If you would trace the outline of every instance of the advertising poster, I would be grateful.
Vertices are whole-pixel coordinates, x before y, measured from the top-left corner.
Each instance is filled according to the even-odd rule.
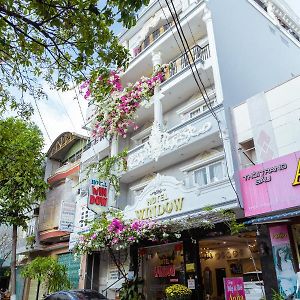
[[[277,226],[273,226],[269,228],[272,246],[273,257],[274,261],[279,290],[280,294],[286,298],[296,292],[297,285],[297,281],[295,272],[293,264],[293,260],[290,242],[289,240],[288,229],[286,225],[279,225]]]
[[[245,292],[244,288],[243,279],[242,277],[233,277],[231,278],[224,278],[224,284],[225,300],[245,300]]]

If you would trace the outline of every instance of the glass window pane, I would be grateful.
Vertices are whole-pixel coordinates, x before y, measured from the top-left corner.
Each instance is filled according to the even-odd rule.
[[[196,183],[198,183],[200,185],[207,185],[208,181],[207,183],[207,173],[206,168],[201,168],[203,169],[200,169],[196,171],[195,172],[195,179]]]
[[[212,183],[222,180],[224,178],[223,171],[222,162],[219,162],[209,166],[210,180],[211,184]]]

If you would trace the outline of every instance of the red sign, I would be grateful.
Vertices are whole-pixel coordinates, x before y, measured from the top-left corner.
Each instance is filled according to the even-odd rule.
[[[154,268],[154,277],[164,278],[167,277],[174,277],[175,275],[175,266],[173,265],[170,265],[166,266],[158,266]]]
[[[101,210],[102,210],[108,206],[108,184],[106,181],[96,180],[92,179],[91,182],[89,189],[88,200],[88,206],[89,208],[97,213],[101,212]]]
[[[89,203],[98,205],[105,206],[107,205],[108,195],[107,191],[108,192],[106,187],[102,187],[97,185],[92,185],[91,188],[92,192],[89,196]]]
[[[232,278],[224,278],[224,284],[225,300],[244,300],[246,299],[245,294],[244,286],[242,277],[234,277]]]

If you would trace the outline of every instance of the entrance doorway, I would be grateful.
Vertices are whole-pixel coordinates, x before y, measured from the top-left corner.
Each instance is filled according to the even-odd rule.
[[[217,296],[220,297],[224,297],[224,285],[223,280],[226,276],[226,269],[224,268],[216,268],[215,270],[216,274],[216,278]]]

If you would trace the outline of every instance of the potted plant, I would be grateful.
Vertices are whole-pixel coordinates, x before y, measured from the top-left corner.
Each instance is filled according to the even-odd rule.
[[[165,289],[165,293],[168,300],[190,300],[192,293],[192,292],[190,289],[183,285],[179,284],[173,284]]]

